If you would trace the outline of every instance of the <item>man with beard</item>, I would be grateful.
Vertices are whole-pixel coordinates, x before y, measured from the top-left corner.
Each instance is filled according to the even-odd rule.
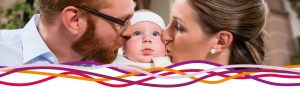
[[[26,24],[24,28],[16,30],[0,30],[0,66],[10,66],[28,64],[54,64],[78,61],[87,60],[95,61],[106,64],[111,63],[115,59],[118,49],[124,43],[125,39],[131,36],[131,31],[129,30],[131,26],[129,20],[134,11],[134,4],[132,0],[40,0],[40,14],[34,15],[30,21]]]

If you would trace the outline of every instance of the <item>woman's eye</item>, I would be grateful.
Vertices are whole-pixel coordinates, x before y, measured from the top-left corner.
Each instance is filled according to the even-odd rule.
[[[178,23],[176,23],[175,28],[174,27],[175,31],[180,32],[184,31],[183,30],[182,26]]]
[[[140,33],[142,32],[136,31],[132,34],[135,36],[138,36],[142,34]]]
[[[156,31],[151,34],[154,36],[160,36],[160,33]]]

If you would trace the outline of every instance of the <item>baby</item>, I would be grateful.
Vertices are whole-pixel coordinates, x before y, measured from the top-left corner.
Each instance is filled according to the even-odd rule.
[[[138,67],[144,69],[156,67],[164,67],[172,64],[171,63],[170,59],[166,56],[166,51],[165,46],[162,40],[161,41],[161,36],[165,27],[165,25],[163,19],[158,15],[150,11],[146,10],[140,10],[136,12],[135,12],[131,20],[130,20],[133,26],[131,30],[134,31],[131,33],[133,33],[131,37],[127,40],[123,47],[124,53],[122,53],[122,49],[118,50],[121,51],[115,61],[112,62],[112,64],[120,64],[133,66]],[[125,55],[120,55],[120,53],[123,54]]]

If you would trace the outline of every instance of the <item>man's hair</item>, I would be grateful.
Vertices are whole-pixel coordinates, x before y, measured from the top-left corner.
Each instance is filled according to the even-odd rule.
[[[58,16],[57,15],[61,13],[61,11],[68,6],[77,6],[81,5],[88,6],[90,8],[97,9],[101,8],[103,4],[104,4],[106,0],[40,0],[40,12],[42,21],[45,25],[52,24],[54,19],[56,19],[54,18]]]

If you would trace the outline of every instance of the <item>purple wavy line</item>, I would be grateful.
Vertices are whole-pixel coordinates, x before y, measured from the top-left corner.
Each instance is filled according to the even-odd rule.
[[[0,78],[7,75],[17,72],[29,70],[40,69],[49,69],[54,70],[52,69],[58,70],[62,70],[72,72],[79,73],[83,73],[96,76],[101,77],[108,78],[114,80],[120,81],[123,82],[133,83],[135,82],[126,80],[113,77],[100,74],[90,72],[86,71],[72,69],[59,67],[42,66],[41,66],[37,67],[29,67],[21,68],[17,68],[5,73],[1,74],[0,73]]]
[[[251,72],[270,72],[285,73],[296,74],[300,74],[300,73],[294,72],[285,71],[277,70],[271,70],[261,69],[257,70],[259,69],[243,70],[237,70],[230,68],[228,72],[234,73]],[[254,79],[254,80],[264,83],[272,85],[283,86],[296,86],[300,85],[300,83],[278,83],[266,81],[253,76],[247,75],[246,74],[246,78]],[[166,67],[167,68],[171,68],[176,67],[182,65],[193,63],[203,63],[215,66],[223,66],[221,65],[216,63],[200,60],[194,60],[192,61],[188,61],[176,64]],[[208,75],[200,78],[196,81],[195,79],[194,82],[200,81],[200,80],[208,78],[213,76],[220,75],[224,74],[226,72],[220,72],[220,73]],[[172,87],[170,86],[158,86],[161,87]],[[154,73],[161,72],[159,71],[154,71],[156,72],[152,72]],[[142,75],[146,75],[144,74],[139,74]],[[181,85],[177,85],[175,86],[179,86]],[[192,80],[191,82],[193,82]]]
[[[300,86],[300,83],[277,83],[264,80],[261,79],[253,76],[245,76],[247,77],[255,80],[266,84],[280,86]]]
[[[172,68],[177,67],[183,65],[194,63],[202,63],[215,66],[218,67],[219,66],[223,66],[220,64],[216,63],[203,60],[189,60],[191,61],[187,61],[179,63],[178,63],[165,67],[166,68]],[[149,73],[155,74],[159,72],[162,72],[160,71],[153,71]],[[141,73],[143,74],[135,75],[138,76],[146,76],[148,75]],[[231,70],[233,69],[229,69],[227,70]],[[123,74],[127,74],[129,73],[125,73]]]
[[[72,62],[62,63],[65,65],[74,65],[77,66],[75,65],[89,64],[98,66],[105,65],[103,64],[98,62],[92,61],[79,61],[77,62]],[[122,70],[115,67],[107,67],[110,69],[120,72],[125,74],[129,74],[131,72],[123,70]]]
[[[82,73],[95,76],[107,78],[114,80],[116,80],[122,82],[133,84],[136,84],[145,86],[160,87],[175,87],[188,85],[193,83],[194,82],[190,82],[182,84],[168,85],[154,84],[142,83],[138,83],[134,81],[127,80],[113,77],[100,74],[84,71],[71,69],[67,68],[55,67],[44,66],[40,66],[38,67],[34,67],[18,68],[14,69],[11,71],[4,73],[0,75],[0,79],[2,77],[10,74],[13,73],[25,70],[40,69],[49,69],[54,70],[52,69],[59,70],[64,70],[76,73]]]
[[[187,64],[194,63],[201,63],[217,66],[222,66],[222,65],[212,62],[201,60],[190,60],[192,61],[188,61],[175,64],[165,67],[167,68],[171,68]],[[97,62],[91,61],[78,61],[76,62],[72,62],[62,63],[65,65],[79,65],[86,64],[90,64],[98,66],[104,65],[102,64]],[[120,72],[124,74],[128,74],[131,73],[131,72],[119,69],[115,67],[107,67],[109,68],[116,71]],[[138,74],[140,75],[135,75],[138,76],[148,76],[145,74]],[[155,72],[150,72],[154,74],[158,72],[162,72],[160,71],[153,71]],[[4,73],[6,74],[1,74],[0,77],[2,77],[2,75],[11,74],[9,73]],[[3,68],[7,66],[5,66],[0,66],[0,68]]]
[[[199,78],[200,79],[205,79],[211,77],[220,75],[224,74],[235,73],[250,72],[269,72],[284,73],[295,74],[300,75],[300,73],[294,72],[285,71],[279,70],[275,70],[259,69],[248,69],[244,70],[240,70],[230,71],[221,72],[217,73],[204,76]],[[245,78],[247,78],[255,80],[259,82],[260,82],[271,85],[282,86],[299,86],[300,84],[300,83],[279,83],[271,82],[264,80],[261,79],[257,77],[249,75],[245,75]]]
[[[189,85],[197,82],[204,79],[214,76],[222,74],[225,74],[221,72],[220,73],[208,75],[197,79],[189,82],[178,84],[167,85],[157,84],[142,83],[138,83],[133,81],[122,79],[117,78],[104,75],[98,74],[95,73],[78,70],[71,69],[67,68],[55,67],[41,66],[39,67],[31,67],[21,68],[17,68],[11,71],[1,74],[0,73],[0,77],[2,77],[10,74],[16,72],[24,70],[37,69],[52,69],[61,70],[65,70],[78,73],[83,73],[96,76],[101,77],[109,78],[110,79],[119,81],[132,84],[136,84],[145,86],[158,87],[177,87]],[[277,83],[271,82],[264,80],[258,78],[253,76],[248,75],[245,77],[253,79],[260,82],[272,85],[281,86],[299,86],[300,84],[300,83]],[[206,63],[212,65],[216,65],[221,66],[223,65],[216,64],[212,62],[202,61],[198,61],[199,60],[195,61],[189,61],[169,66],[167,67],[170,68],[186,64],[191,63]],[[263,72],[267,71],[267,70],[259,69],[253,70],[253,69],[251,70],[231,70],[232,73],[250,72]],[[283,71],[277,70],[268,70],[270,72],[274,72],[291,73],[296,74],[296,72]],[[82,63],[86,64],[86,62],[76,62],[76,64],[82,64]],[[298,72],[297,74],[299,74]]]
[[[194,63],[202,63],[210,65],[217,66],[217,67],[219,66],[223,66],[223,65],[216,63],[203,60],[189,60],[191,61],[187,61],[179,63],[174,64],[166,67],[167,68],[172,68],[177,67],[183,65]],[[64,63],[62,64],[69,65],[78,65],[87,64],[91,64],[99,66],[104,65],[102,64],[97,62],[91,61],[79,61],[77,62],[72,62]],[[124,74],[128,74],[131,73],[131,72],[116,68],[117,67],[107,67],[113,70],[117,71]],[[152,71],[154,72],[149,72],[154,74],[160,72],[162,71],[160,71]],[[143,74],[135,75],[138,76],[146,76],[148,75],[141,73]],[[235,69],[228,68],[228,70],[233,70]]]
[[[67,68],[57,67],[41,66],[37,67],[32,67],[18,68],[14,69],[11,71],[1,74],[0,73],[0,77],[2,77],[10,74],[13,73],[25,70],[40,69],[49,69],[62,70],[71,71],[69,72],[83,73],[96,76],[101,77],[108,78],[110,79],[119,81],[132,84],[136,84],[145,86],[160,87],[176,87],[188,85],[194,83],[198,81],[193,81],[181,84],[169,85],[154,84],[142,83],[136,83],[138,82],[122,79],[121,79],[113,77],[100,74],[84,71],[71,69]],[[76,62],[79,63],[87,63],[85,62]]]
[[[295,74],[300,75],[300,73],[294,72],[285,71],[279,70],[271,70],[263,69],[265,70],[259,69],[261,70],[257,69],[251,70],[247,69],[249,70],[236,70],[235,72],[231,71],[227,71],[219,72],[217,72],[221,74],[217,76],[229,77],[231,77],[225,74],[229,74],[237,72],[241,73],[244,72],[250,72],[248,71],[255,72],[275,72],[276,71],[278,73],[284,73]],[[234,78],[237,79],[245,79],[248,77],[237,77],[239,78]],[[258,75],[253,75],[255,77]],[[247,76],[246,74],[245,76]],[[250,74],[249,76],[251,76]],[[273,77],[272,75],[271,77]]]

